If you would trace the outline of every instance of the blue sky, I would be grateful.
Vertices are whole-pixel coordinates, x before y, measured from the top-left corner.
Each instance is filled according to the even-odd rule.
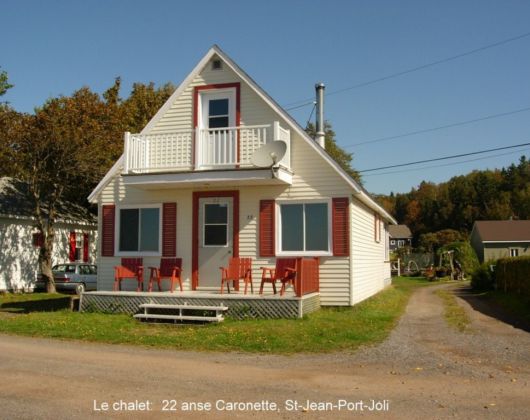
[[[244,69],[281,105],[287,107],[314,96],[314,82],[324,81],[328,93],[412,68],[530,32],[530,2],[524,0],[398,1],[384,0],[228,1],[126,1],[122,0],[92,1],[44,1],[4,0],[2,4],[0,65],[15,86],[3,98],[18,110],[30,112],[48,98],[62,94],[67,95],[84,85],[100,93],[110,86],[117,75],[122,77],[125,97],[133,82],[178,83],[187,75],[212,44],[216,43]],[[376,139],[530,107],[530,36],[519,40],[405,75],[326,97],[326,117],[333,125],[339,144],[354,154],[354,167],[358,170],[530,142],[530,111],[442,130],[357,146],[351,145]],[[482,160],[447,166],[431,164],[405,172],[365,175],[366,188],[373,193],[405,192],[423,180],[440,182],[472,170],[505,166],[530,153],[527,147],[474,157]],[[309,117],[311,105],[289,111],[303,126]]]

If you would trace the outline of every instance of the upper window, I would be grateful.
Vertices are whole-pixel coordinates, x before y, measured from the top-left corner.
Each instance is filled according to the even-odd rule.
[[[283,203],[279,205],[280,229],[280,234],[279,249],[280,253],[306,254],[317,253],[328,253],[330,248],[329,241],[329,226],[330,222],[328,204],[327,202],[320,202],[312,203],[309,202],[305,203]]]
[[[236,90],[233,88],[229,88],[225,89],[207,89],[200,92],[200,100],[201,104],[200,108],[200,117],[199,122],[200,128],[214,130],[220,128],[234,127],[236,124]]]
[[[126,208],[120,209],[119,236],[119,252],[159,252],[160,224],[160,208]]]
[[[227,97],[222,99],[212,99],[208,101],[209,106],[208,121],[208,128],[214,128],[229,127],[229,101]]]
[[[519,250],[515,248],[511,248],[513,249],[510,249],[510,256],[513,257],[518,257],[519,255]]]

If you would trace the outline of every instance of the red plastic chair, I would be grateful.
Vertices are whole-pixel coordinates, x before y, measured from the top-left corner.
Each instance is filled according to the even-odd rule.
[[[133,279],[137,281],[138,285],[137,292],[143,291],[143,258],[122,258],[120,267],[119,265],[114,267],[115,272],[113,290],[116,291],[118,290],[121,291],[121,284],[123,280],[128,279]]]
[[[160,262],[160,267],[149,267],[150,271],[150,276],[148,288],[148,292],[152,292],[153,282],[157,283],[159,291],[162,291],[161,284],[162,280],[170,280],[170,292],[173,293],[175,285],[178,282],[181,291],[183,291],[181,276],[182,266],[182,258],[162,258]]]
[[[262,276],[259,295],[263,294],[264,283],[271,283],[275,294],[277,293],[275,281],[280,281],[282,284],[280,292],[281,297],[285,292],[286,285],[291,284],[296,294],[295,286],[296,272],[296,258],[277,258],[275,268],[261,267],[262,272]]]
[[[248,286],[250,283],[251,292],[253,295],[252,272],[252,258],[247,258],[231,257],[229,260],[228,267],[220,267],[221,273],[221,287],[220,294],[223,294],[225,282],[227,286],[228,292],[230,294],[230,287],[229,282],[232,281],[235,289],[239,284],[239,280],[243,280],[245,285],[244,294],[247,294]]]

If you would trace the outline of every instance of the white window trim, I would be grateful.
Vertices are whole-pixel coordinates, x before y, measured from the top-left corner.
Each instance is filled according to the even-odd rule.
[[[162,208],[162,203],[156,203],[154,204],[129,204],[116,206],[115,240],[115,256],[147,257],[152,256],[158,257],[162,255],[162,223],[163,219]],[[120,251],[119,247],[120,243],[121,209],[142,209],[144,208],[155,208],[159,209],[159,235],[158,252],[148,251]]]
[[[230,245],[229,240],[230,218],[230,213],[232,210],[230,203],[228,201],[220,203],[208,202],[202,202],[202,248],[228,248]],[[206,205],[215,205],[217,204],[227,204],[227,220],[226,224],[224,223],[208,223],[208,225],[227,225],[226,236],[226,245],[206,245],[205,243],[206,219]]]
[[[201,129],[205,129],[207,128],[204,123],[204,115],[206,111],[205,109],[206,103],[205,98],[212,99],[229,99],[229,127],[234,127],[236,123],[236,88],[234,87],[232,88],[208,89],[200,91],[199,96],[199,103],[197,108],[198,112],[198,127]]]
[[[275,243],[276,250],[275,254],[280,257],[285,256],[306,256],[310,257],[325,256],[333,256],[332,247],[332,217],[331,213],[332,211],[331,198],[326,199],[304,200],[276,200],[275,217],[276,222]],[[318,204],[323,203],[327,204],[328,216],[328,251],[282,251],[281,234],[282,230],[281,209],[281,205],[286,204]],[[305,225],[304,227],[304,243],[305,241]]]
[[[517,248],[511,248],[509,249],[510,257],[514,258],[519,256],[519,249]],[[512,253],[516,253],[518,255],[512,255]]]

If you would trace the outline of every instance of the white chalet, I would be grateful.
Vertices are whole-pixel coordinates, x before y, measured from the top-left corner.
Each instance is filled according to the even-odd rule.
[[[396,223],[298,124],[231,59],[217,46],[213,46],[139,134],[125,133],[124,153],[90,195],[89,200],[98,205],[99,221],[98,291],[112,290],[114,277],[113,269],[124,258],[142,257],[147,282],[148,266],[158,266],[162,257],[182,257],[182,277],[185,291],[212,291],[220,288],[220,266],[226,266],[229,256],[252,257],[254,291],[259,288],[262,266],[274,266],[276,257],[318,257],[320,304],[325,305],[352,305],[369,297],[388,285],[391,279],[388,252],[388,224]],[[287,152],[274,169],[253,167],[250,159],[257,149],[275,140],[281,140],[287,144]],[[123,284],[133,290],[137,284]]]

